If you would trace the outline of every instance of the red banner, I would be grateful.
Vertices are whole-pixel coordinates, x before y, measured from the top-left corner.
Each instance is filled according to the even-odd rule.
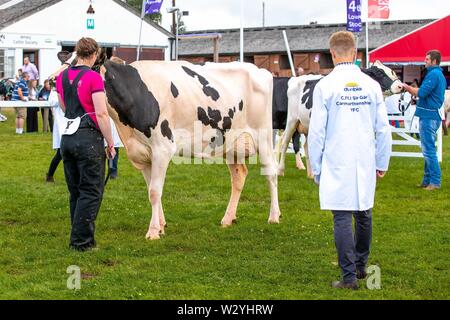
[[[368,17],[372,19],[388,19],[390,14],[390,10],[389,6],[390,4],[390,0],[368,0]]]

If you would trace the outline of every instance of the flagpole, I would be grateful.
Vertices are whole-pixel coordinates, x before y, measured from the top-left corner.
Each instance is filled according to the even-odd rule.
[[[366,41],[366,68],[369,68],[369,32],[368,28],[369,20],[369,6],[368,1],[370,0],[366,0],[367,6],[366,5],[367,10],[366,15],[367,13],[366,24],[366,37],[365,35]]]
[[[146,0],[143,0],[142,2],[141,19],[140,26],[139,37],[137,50],[137,54],[136,61],[139,61],[140,57],[141,45],[141,41],[142,27],[145,14],[145,6]]]
[[[240,62],[244,62],[244,0],[241,0],[241,17],[240,36]]]

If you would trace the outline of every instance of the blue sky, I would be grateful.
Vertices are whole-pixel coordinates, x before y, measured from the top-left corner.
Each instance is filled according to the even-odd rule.
[[[312,21],[323,23],[345,22],[346,16],[346,0],[265,0],[266,10],[266,26],[306,24]],[[177,6],[184,10],[190,11],[190,16],[183,18],[188,30],[200,30],[224,28],[238,28],[240,24],[240,0],[176,0]],[[450,0],[391,0],[391,19],[395,20],[406,19],[439,18],[450,14]],[[262,27],[262,0],[244,0],[245,14],[245,27]],[[166,8],[172,5],[172,0],[164,0],[163,7],[163,26],[168,29],[171,22],[171,16],[166,13]]]

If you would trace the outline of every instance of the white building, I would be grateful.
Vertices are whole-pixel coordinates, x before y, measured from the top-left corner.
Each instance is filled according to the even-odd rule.
[[[141,21],[139,12],[121,0],[0,0],[0,78],[14,76],[22,65],[24,56],[29,56],[31,61],[37,65],[40,75],[41,83],[61,65],[55,54],[62,50],[72,51],[77,41],[82,37],[92,37],[103,47],[107,48],[108,56],[115,55],[129,62],[136,60],[136,50],[138,46]],[[171,53],[172,34],[152,21],[147,16],[142,25],[141,48],[140,58],[147,60],[169,60]]]

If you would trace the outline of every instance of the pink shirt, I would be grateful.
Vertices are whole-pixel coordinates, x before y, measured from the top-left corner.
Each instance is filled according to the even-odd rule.
[[[38,71],[36,67],[33,63],[29,62],[28,65],[23,65],[21,69],[22,69],[22,72],[27,72],[29,75],[30,76],[29,80],[39,80],[39,76]]]
[[[104,92],[104,85],[103,80],[99,74],[91,70],[83,75],[80,80],[78,84],[78,97],[82,106],[86,113],[94,113],[89,115],[98,127],[98,122],[95,114],[95,110],[93,102],[92,95],[97,92]],[[56,88],[62,99],[64,100],[64,95],[62,81],[62,77],[63,71],[57,78],[56,84]],[[68,75],[71,84],[75,78],[82,68],[76,66],[74,67],[70,67]]]

